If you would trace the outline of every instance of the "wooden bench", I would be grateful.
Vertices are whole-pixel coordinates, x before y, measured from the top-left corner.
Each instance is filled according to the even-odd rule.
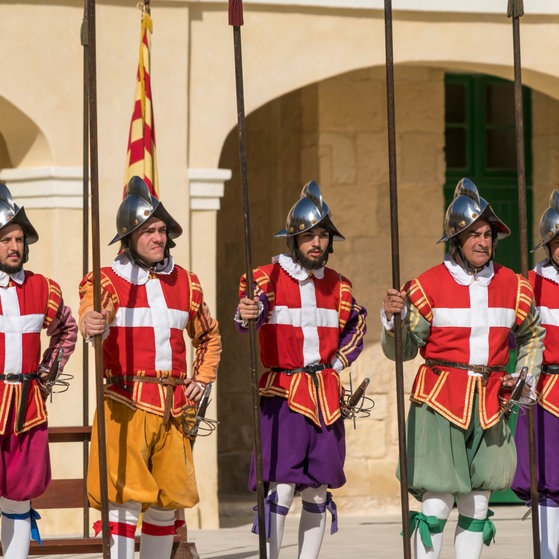
[[[84,513],[84,518],[89,518],[89,505],[87,501],[86,482],[84,478],[77,478],[73,479],[53,479],[45,493],[38,498],[33,499],[32,507],[39,511],[43,509],[82,509]],[[89,536],[89,529],[84,526],[84,533],[82,537],[44,538],[41,545],[34,541],[31,542],[29,555],[101,554],[102,554],[102,540],[100,536],[96,537]],[[80,426],[76,427],[49,427],[49,443],[75,442],[88,443],[91,438],[91,426]],[[178,528],[173,543],[173,547],[171,557],[175,559],[200,559],[194,544],[187,541],[187,531],[186,524]],[[177,519],[184,520],[184,511],[180,509],[177,513]],[[136,536],[136,551],[139,550],[140,537]]]

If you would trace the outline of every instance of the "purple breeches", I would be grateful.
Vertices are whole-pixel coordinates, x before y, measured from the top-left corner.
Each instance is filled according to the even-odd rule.
[[[289,409],[286,399],[279,397],[262,397],[260,408],[260,415],[262,446],[263,479],[266,485],[270,482],[293,483],[299,491],[307,487],[316,487],[327,484],[331,489],[342,486],[346,481],[343,469],[345,457],[345,431],[343,419],[339,419],[333,425],[325,426],[321,417],[321,428],[304,416]],[[256,490],[255,462],[253,455],[249,479],[249,489]]]
[[[557,463],[557,459],[559,455],[559,418],[537,405],[534,409],[534,418],[537,462],[537,472],[539,500],[541,504],[559,505],[559,469]],[[528,423],[526,415],[519,415],[517,423],[515,437],[518,459],[517,468],[512,484],[512,488],[519,498],[525,501],[530,501],[530,475],[528,437]]]

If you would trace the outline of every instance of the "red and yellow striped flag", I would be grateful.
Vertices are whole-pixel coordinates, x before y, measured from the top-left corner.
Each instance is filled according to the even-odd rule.
[[[153,28],[152,19],[147,11],[143,10],[142,17],[140,50],[136,84],[134,108],[130,126],[123,197],[130,178],[135,175],[143,178],[152,194],[158,197],[158,181],[155,132],[150,75],[150,57],[151,35]]]

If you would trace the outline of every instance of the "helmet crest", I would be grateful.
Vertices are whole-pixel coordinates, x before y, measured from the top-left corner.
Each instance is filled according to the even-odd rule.
[[[324,226],[332,235],[334,240],[345,240],[343,236],[332,223],[330,210],[328,206],[323,200],[321,191],[319,186],[316,182],[311,180],[303,188],[301,192],[300,199],[293,205],[288,214],[285,228],[275,234],[275,237],[293,237],[310,229],[320,224]]]

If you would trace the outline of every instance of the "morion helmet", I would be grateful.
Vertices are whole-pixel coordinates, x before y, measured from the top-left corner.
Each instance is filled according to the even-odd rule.
[[[19,206],[15,203],[9,190],[5,184],[0,183],[0,230],[9,225],[17,224],[21,227],[24,233],[24,251],[22,257],[22,262],[25,263],[28,259],[28,245],[37,242],[39,237],[37,232],[30,222],[26,215],[24,208]]]
[[[549,206],[542,214],[539,225],[539,231],[540,243],[533,248],[531,252],[533,252],[540,248],[545,246],[547,248],[548,243],[559,233],[559,192],[554,189],[550,197]]]
[[[125,244],[127,243],[127,237],[151,217],[156,217],[162,220],[167,226],[167,247],[172,249],[175,245],[172,239],[179,237],[183,232],[182,228],[171,216],[166,210],[161,202],[155,197],[151,195],[148,187],[144,181],[138,176],[133,176],[130,180],[126,188],[125,197],[120,206],[117,213],[116,222],[117,233],[109,244],[110,245],[120,240]]]
[[[320,224],[331,233],[333,240],[345,240],[344,236],[340,233],[331,221],[331,213],[329,207],[323,200],[320,188],[318,184],[311,180],[302,188],[300,199],[293,205],[288,214],[285,228],[275,234],[275,237],[283,237],[292,238],[299,234],[307,231]]]
[[[19,206],[15,203],[9,190],[5,184],[0,183],[0,229],[13,224],[18,224],[24,231],[27,244],[32,244],[38,241],[38,233],[32,225],[26,215],[24,208]]]
[[[463,178],[458,183],[455,189],[453,200],[448,207],[446,212],[444,224],[444,234],[438,243],[449,241],[458,235],[480,219],[484,219],[488,221],[492,228],[496,233],[498,239],[502,239],[510,235],[511,232],[507,225],[499,219],[487,201],[479,196],[477,188],[473,182],[467,178]]]

